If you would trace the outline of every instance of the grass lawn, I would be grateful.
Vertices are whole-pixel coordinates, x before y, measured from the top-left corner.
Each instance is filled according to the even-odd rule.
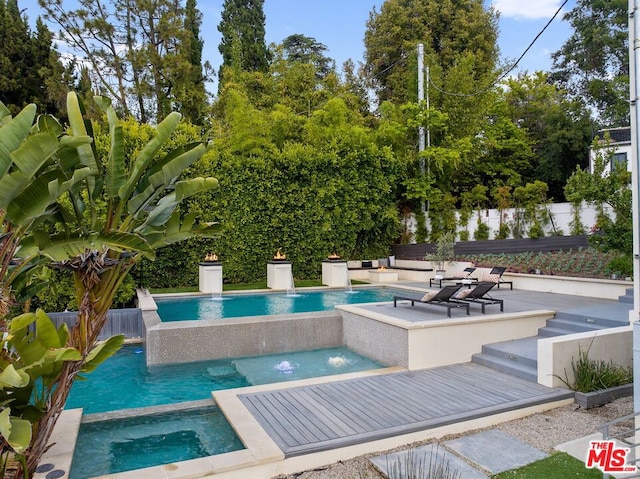
[[[566,479],[572,478],[587,479],[602,479],[602,472],[597,469],[587,469],[582,461],[578,460],[566,453],[558,453],[552,455],[545,459],[541,460],[520,468],[505,472],[492,476],[493,479]]]

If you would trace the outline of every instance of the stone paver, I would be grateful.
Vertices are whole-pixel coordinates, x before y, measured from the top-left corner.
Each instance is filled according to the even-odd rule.
[[[454,451],[458,454],[494,474],[521,467],[530,463],[546,458],[547,454],[525,443],[502,431],[495,429],[485,431],[445,442],[446,447]]]

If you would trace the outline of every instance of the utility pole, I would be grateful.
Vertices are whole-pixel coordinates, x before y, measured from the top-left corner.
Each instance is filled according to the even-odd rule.
[[[629,0],[629,71],[630,93],[630,119],[632,151],[631,150],[632,190],[633,253],[634,279],[634,307],[630,317],[632,323],[639,319],[640,311],[640,292],[638,288],[640,281],[640,199],[639,195],[640,183],[640,168],[638,162],[640,155],[640,145],[638,141],[638,128],[640,124],[640,110],[638,106],[640,91],[638,69],[640,65],[640,23],[639,14],[640,0]],[[640,344],[634,346],[640,349]]]
[[[424,47],[421,43],[417,45],[418,67],[418,100],[421,104],[424,100]],[[422,153],[425,148],[425,128],[421,125],[419,128],[419,141],[418,150],[420,158],[420,173],[423,178],[425,174],[425,161]],[[424,214],[426,210],[426,205],[424,200],[421,205],[421,210]]]

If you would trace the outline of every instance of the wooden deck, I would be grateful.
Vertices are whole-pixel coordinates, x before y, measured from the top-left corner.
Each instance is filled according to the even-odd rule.
[[[563,389],[552,389],[471,363],[417,371],[406,371],[382,375],[265,392],[239,395],[240,399],[287,457],[332,449],[437,427],[572,397],[574,393]]]

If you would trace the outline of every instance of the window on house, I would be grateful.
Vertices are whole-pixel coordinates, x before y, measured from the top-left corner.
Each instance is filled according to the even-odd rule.
[[[626,168],[627,158],[627,153],[625,152],[619,152],[614,154],[613,158],[611,163],[612,169],[616,167],[617,164],[621,167]]]

